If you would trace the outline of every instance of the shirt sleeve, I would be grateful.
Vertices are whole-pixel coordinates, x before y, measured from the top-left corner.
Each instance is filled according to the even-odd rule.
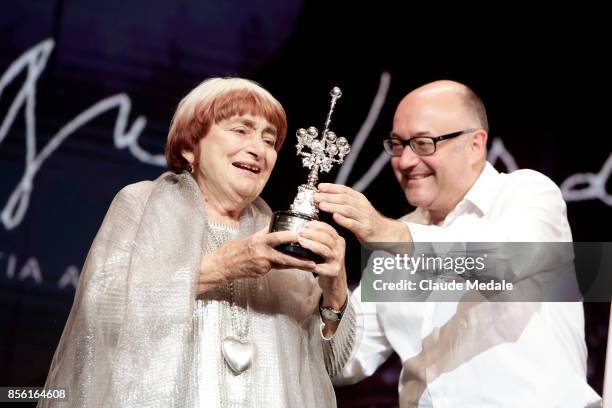
[[[323,349],[325,365],[330,377],[333,377],[340,372],[348,360],[353,351],[355,344],[357,328],[356,319],[356,306],[353,301],[352,297],[349,292],[349,300],[342,318],[334,334],[329,337],[325,337],[323,333],[324,324],[319,315],[320,322],[319,326]]]
[[[575,301],[581,298],[573,263],[574,255],[572,246],[564,243],[572,241],[571,231],[567,220],[566,206],[559,188],[547,177],[532,170],[521,170],[512,174],[504,184],[489,194],[494,195],[495,205],[485,210],[484,217],[475,206],[460,208],[461,214],[456,216],[451,213],[443,226],[418,224],[411,222],[406,222],[414,243],[422,243],[424,249],[431,246],[436,256],[444,256],[451,247],[463,246],[473,254],[488,253],[486,261],[487,276],[512,282],[514,286],[513,291],[504,291],[498,296],[517,301]],[[465,200],[458,206],[471,204]]]
[[[386,338],[377,316],[375,303],[361,303],[361,288],[360,286],[352,293],[349,305],[352,315],[349,321],[354,325],[354,335],[353,346],[348,354],[344,354],[342,364],[338,364],[334,367],[334,371],[330,371],[330,375],[334,384],[339,385],[353,384],[373,374],[376,370],[389,356],[394,351]],[[330,346],[335,346],[332,339]]]

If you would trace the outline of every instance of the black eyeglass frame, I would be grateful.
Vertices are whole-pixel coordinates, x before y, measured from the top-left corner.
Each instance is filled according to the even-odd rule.
[[[464,134],[475,132],[480,129],[466,129],[464,130],[458,131],[436,137],[420,136],[415,137],[405,140],[400,139],[399,137],[392,133],[388,137],[383,140],[383,146],[386,153],[393,157],[397,157],[402,154],[393,154],[391,143],[392,141],[399,142],[402,146],[402,152],[405,147],[409,145],[412,151],[419,156],[432,156],[437,150],[437,142],[454,138]],[[427,154],[422,154],[418,153],[412,143],[419,139],[430,139],[432,142],[434,147],[432,152]]]

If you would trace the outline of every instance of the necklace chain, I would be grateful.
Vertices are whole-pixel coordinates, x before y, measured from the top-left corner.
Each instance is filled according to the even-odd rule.
[[[231,322],[231,329],[233,334],[240,338],[244,338],[248,336],[250,326],[246,307],[239,306],[236,301],[238,294],[241,290],[248,290],[248,282],[244,281],[231,281],[227,284],[229,291],[229,303]],[[208,237],[209,241],[208,248],[211,253],[227,241],[236,236],[236,230],[227,226],[207,222]],[[240,324],[241,320],[245,324]]]
[[[229,286],[230,298],[231,320],[232,332],[240,338],[244,338],[248,335],[249,329],[249,320],[247,314],[247,309],[240,306],[236,304],[235,299],[235,286],[233,281],[230,281]],[[244,322],[242,329],[241,331],[240,328],[239,319]]]

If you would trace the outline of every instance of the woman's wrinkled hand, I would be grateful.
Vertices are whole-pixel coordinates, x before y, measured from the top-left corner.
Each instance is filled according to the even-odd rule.
[[[312,261],[302,259],[287,255],[275,249],[278,245],[298,241],[298,233],[293,231],[267,232],[268,227],[251,236],[226,242],[214,251],[204,256],[201,261],[199,277],[196,290],[198,296],[217,284],[243,278],[255,278],[265,275],[272,269],[286,269],[293,268],[312,272],[316,272],[316,264]]]
[[[323,306],[328,306],[336,309],[340,309],[346,300],[347,294],[347,281],[345,265],[345,241],[337,232],[333,227],[328,224],[318,221],[311,221],[303,226],[299,233],[299,237],[298,242],[301,246],[310,250],[324,258],[324,262],[317,264],[313,272],[319,273],[318,282],[323,292]]]

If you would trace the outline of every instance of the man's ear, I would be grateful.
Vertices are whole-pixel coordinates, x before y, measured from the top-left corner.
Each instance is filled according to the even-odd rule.
[[[181,153],[182,157],[191,165],[193,166],[194,160],[194,156],[193,152],[184,150]]]
[[[481,129],[472,134],[470,138],[469,144],[469,148],[472,153],[473,157],[479,158],[486,154],[486,150],[488,135],[487,130]]]

